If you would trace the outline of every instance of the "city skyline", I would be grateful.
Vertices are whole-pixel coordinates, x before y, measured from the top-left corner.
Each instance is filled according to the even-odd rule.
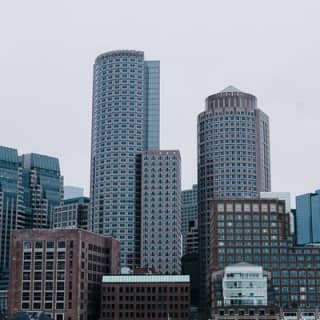
[[[5,111],[0,133],[3,138],[0,144],[15,147],[24,152],[31,150],[43,154],[49,154],[59,158],[64,172],[66,184],[84,186],[88,196],[89,186],[89,148],[92,60],[99,53],[115,49],[136,48],[145,51],[149,59],[160,59],[162,67],[161,149],[180,149],[182,160],[182,189],[190,188],[196,181],[196,116],[202,109],[205,97],[231,84],[258,97],[262,109],[270,115],[271,137],[272,191],[290,191],[293,197],[319,188],[318,183],[319,177],[311,172],[319,160],[319,152],[313,148],[318,139],[317,122],[319,114],[317,102],[319,64],[317,58],[320,48],[314,40],[319,26],[316,16],[320,5],[314,0],[302,5],[287,1],[277,4],[277,11],[272,4],[253,4],[246,0],[239,4],[213,4],[206,1],[200,6],[185,3],[180,25],[175,24],[176,15],[179,11],[179,3],[171,4],[165,27],[162,18],[168,7],[166,2],[155,6],[160,15],[148,15],[153,8],[147,5],[141,13],[132,3],[125,6],[112,4],[115,13],[124,14],[132,29],[117,24],[116,14],[108,19],[102,19],[105,5],[93,7],[77,3],[78,15],[72,18],[72,24],[68,24],[70,14],[74,8],[73,3],[63,4],[63,10],[53,5],[48,8],[33,0],[26,8],[22,3],[21,13],[9,14],[16,11],[13,4],[7,4],[2,13],[7,12],[3,15],[1,32],[4,50],[0,53],[1,67],[0,83],[2,87],[0,100]],[[229,19],[224,19],[224,13],[212,20],[210,12],[228,12]],[[59,25],[51,23],[55,13],[61,16]],[[288,3],[291,9],[284,24],[282,17],[287,11]],[[17,17],[19,23],[7,18],[12,16]],[[83,19],[89,14],[96,19]],[[177,118],[181,126],[176,131]],[[309,162],[301,169],[306,158]],[[36,15],[39,9],[43,15]],[[237,34],[247,34],[238,38]],[[139,22],[143,15],[144,23]],[[272,14],[273,23],[269,18]]]

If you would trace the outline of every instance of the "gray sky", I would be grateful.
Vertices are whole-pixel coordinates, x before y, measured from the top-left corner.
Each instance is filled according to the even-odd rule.
[[[204,108],[204,98],[231,84],[258,97],[259,107],[269,115],[271,124],[272,191],[289,191],[294,195],[313,191],[320,186],[320,150],[319,146],[320,94],[320,0],[229,0],[211,1],[165,0],[158,1],[146,0],[103,0],[57,0],[53,1],[33,0],[6,1],[0,0],[0,144],[18,148],[20,153],[36,152],[59,157],[66,184],[83,186],[88,193],[89,186],[92,68],[95,57],[102,52],[117,49],[136,49],[143,50],[147,59],[160,59],[161,66],[161,149],[180,149],[182,156],[182,182],[184,188],[189,188],[196,180],[196,117]]]

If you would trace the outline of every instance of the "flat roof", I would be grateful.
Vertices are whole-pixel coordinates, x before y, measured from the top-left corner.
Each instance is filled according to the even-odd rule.
[[[190,276],[188,275],[106,275],[108,276],[103,276],[102,281],[104,283],[170,283],[181,283],[190,282]]]

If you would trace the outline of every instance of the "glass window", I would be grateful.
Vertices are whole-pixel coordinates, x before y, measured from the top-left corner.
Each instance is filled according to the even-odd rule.
[[[24,241],[24,249],[31,249],[32,248],[32,244],[31,241]]]

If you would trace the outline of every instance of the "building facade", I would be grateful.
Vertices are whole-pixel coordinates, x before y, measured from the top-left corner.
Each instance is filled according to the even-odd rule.
[[[10,238],[13,230],[25,228],[26,222],[26,215],[24,202],[23,175],[23,169],[20,164],[18,153],[16,149],[0,146],[0,282],[2,277],[4,277],[4,271],[8,270],[9,262],[9,258]]]
[[[210,272],[216,272],[228,266],[240,263],[247,263],[262,266],[264,270],[270,272],[271,278],[269,288],[268,304],[283,308],[314,308],[320,305],[320,284],[317,279],[320,275],[320,248],[315,246],[295,246],[293,236],[290,231],[290,217],[285,208],[285,201],[273,199],[224,199],[211,201],[211,245]],[[211,300],[213,308],[219,308],[224,304],[222,295],[215,295]]]
[[[297,196],[296,199],[295,227],[296,231],[296,240],[298,245],[302,245],[310,243],[320,243],[320,189],[314,192],[316,193],[311,193]]]
[[[64,186],[64,200],[66,200],[76,198],[84,197],[84,189],[80,187],[72,186]]]
[[[137,247],[140,252],[140,267],[154,268],[162,273],[171,274],[179,274],[181,270],[182,242],[181,229],[181,160],[179,151],[176,150],[162,151],[146,151],[142,153],[140,159],[141,163],[141,167],[137,172],[141,176],[140,201],[140,207],[136,211],[141,213],[137,218],[136,224],[137,232],[137,236],[140,232],[140,249]]]
[[[102,295],[101,304],[102,306],[100,320],[111,320],[130,319],[134,320],[149,319],[161,320],[174,319],[185,320],[190,319],[190,299],[189,276],[175,275],[121,275],[117,276],[104,276],[102,282]]]
[[[198,253],[199,247],[199,234],[198,225],[197,221],[191,221],[189,224],[189,230],[186,235],[184,240],[183,241],[184,248],[183,249],[183,254],[186,255],[184,254]]]
[[[106,274],[116,274],[120,272],[120,242],[114,239],[102,236],[86,231],[78,229],[70,230],[23,230],[15,231],[12,236],[11,247],[9,294],[9,307],[8,312],[10,317],[20,311],[30,313],[44,311],[55,320],[97,320],[100,312],[100,292],[102,276]]]
[[[41,227],[44,228],[49,227],[49,223],[53,207],[61,202],[63,196],[62,183],[63,179],[60,172],[59,163],[58,159],[44,155],[32,154],[19,156],[16,149],[0,146],[0,285],[2,292],[2,299],[6,291],[8,283],[9,254],[11,233],[15,230]]]
[[[145,86],[144,90],[145,94],[145,99],[144,124],[144,150],[159,150],[160,146],[160,61],[145,61],[145,70],[144,74]]]
[[[183,190],[181,194],[181,218],[182,224],[181,228],[183,239],[183,251],[186,255],[186,242],[187,234],[191,228],[194,229],[198,224],[198,190],[197,185],[193,185],[191,189],[187,190]]]
[[[107,235],[112,235],[121,241],[121,260],[123,266],[133,267],[135,259],[135,248],[134,244],[135,234],[134,222],[136,217],[136,158],[137,154],[148,148],[156,150],[159,146],[159,80],[160,74],[158,61],[149,62],[144,60],[144,53],[140,51],[126,50],[121,50],[104,53],[96,58],[94,68],[91,156],[91,185],[90,189],[92,230],[97,233]]]
[[[291,208],[291,196],[289,192],[260,192],[260,198],[263,199],[273,199],[284,200],[285,202],[285,208],[286,212],[288,212],[290,216],[290,230],[293,235],[295,231],[294,222],[294,215]]]
[[[90,205],[90,199],[86,197],[79,197],[81,198],[76,198],[64,200],[62,205],[54,207],[53,220],[53,228],[57,229],[78,228],[88,230],[88,220]]]
[[[207,278],[202,280],[203,288],[202,292],[204,295],[202,301],[205,301],[208,294],[208,265],[210,253],[208,244],[210,240],[209,233],[209,200],[221,198],[251,198],[258,197],[261,191],[271,191],[270,164],[269,120],[267,115],[257,108],[257,100],[255,96],[241,91],[231,86],[220,92],[206,98],[206,110],[198,115],[198,193],[200,262],[203,273]]]
[[[262,306],[268,304],[267,280],[268,276],[264,272],[262,267],[244,263],[233,265],[225,267],[224,272],[223,281],[222,279],[224,306],[236,305],[257,305]]]
[[[53,213],[54,207],[61,204],[63,200],[63,178],[61,175],[59,162],[58,158],[33,153],[29,154],[21,155],[21,159],[25,174],[27,175],[28,182],[29,195],[28,199],[29,207],[31,207],[32,217],[32,228],[51,228],[53,225]]]

